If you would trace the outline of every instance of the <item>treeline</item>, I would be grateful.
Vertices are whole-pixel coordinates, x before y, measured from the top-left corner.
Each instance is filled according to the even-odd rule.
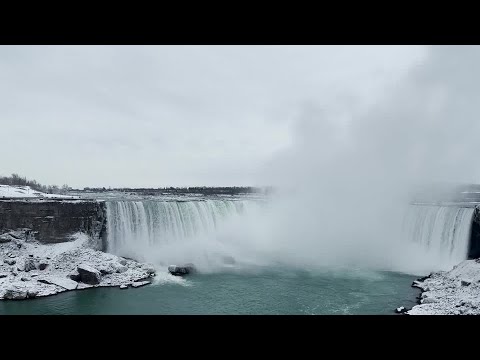
[[[55,194],[66,194],[71,188],[66,184],[61,187],[54,185],[43,185],[39,183],[35,180],[30,180],[17,174],[13,174],[10,176],[0,176],[0,185],[28,186],[33,189],[44,193]]]
[[[233,195],[257,193],[263,193],[268,192],[268,189],[264,189],[253,187],[170,187],[148,188],[98,188],[91,188],[85,187],[84,191],[98,192],[113,191],[136,193],[141,193],[147,195],[170,194],[192,194],[215,195]]]

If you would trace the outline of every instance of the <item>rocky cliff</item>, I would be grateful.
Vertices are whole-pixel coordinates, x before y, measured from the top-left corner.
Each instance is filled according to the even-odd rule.
[[[103,202],[92,200],[76,200],[72,201],[60,200],[36,200],[0,200],[0,233],[13,229],[24,228],[28,228],[32,230],[36,239],[43,243],[57,243],[67,241],[69,236],[77,232],[83,232],[87,234],[98,241],[99,247],[103,247],[103,239],[106,235],[106,208]]]

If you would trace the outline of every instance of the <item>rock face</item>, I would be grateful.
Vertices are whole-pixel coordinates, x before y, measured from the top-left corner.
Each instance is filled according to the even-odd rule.
[[[40,241],[46,243],[55,243],[67,241],[69,236],[77,232],[83,232],[89,235],[94,239],[102,239],[106,230],[106,208],[105,203],[94,200],[76,200],[72,201],[58,200],[37,200],[24,200],[20,201],[10,200],[4,200],[0,201],[0,234],[8,229],[29,228],[35,233],[35,238]],[[15,236],[7,235],[0,235],[0,242],[7,242],[13,240]]]
[[[86,284],[92,285],[96,285],[100,283],[101,277],[101,273],[96,269],[86,264],[80,264],[77,268],[77,270],[80,275],[80,281]]]

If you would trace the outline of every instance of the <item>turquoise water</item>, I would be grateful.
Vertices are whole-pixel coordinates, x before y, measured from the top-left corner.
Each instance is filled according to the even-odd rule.
[[[419,292],[410,286],[415,277],[408,275],[384,272],[380,273],[351,272],[345,273],[316,273],[293,271],[272,271],[253,274],[224,273],[218,274],[197,274],[176,282],[156,283],[141,288],[122,290],[118,288],[100,288],[68,292],[45,298],[21,301],[0,301],[0,314],[294,314],[393,314],[395,308],[401,306],[412,307]]]

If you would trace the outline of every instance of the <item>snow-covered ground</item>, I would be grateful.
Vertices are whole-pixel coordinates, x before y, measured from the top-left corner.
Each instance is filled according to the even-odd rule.
[[[155,268],[149,264],[144,264],[93,249],[91,239],[86,235],[78,232],[70,241],[56,244],[42,244],[32,238],[28,229],[20,229],[0,235],[0,299],[22,299],[52,295],[70,290],[109,286],[121,286],[121,289],[131,287],[136,288],[150,283],[150,278],[155,275]]]
[[[46,194],[30,188],[29,186],[18,186],[4,185],[0,185],[0,199],[3,198],[51,198],[74,199],[78,199],[78,196],[72,196],[53,194]]]
[[[415,281],[412,286],[420,288],[422,291],[420,303],[407,312],[408,315],[448,315],[446,314],[458,315],[462,314],[469,315],[476,315],[480,314],[480,259],[475,260],[466,260],[457,265],[451,270],[447,272],[440,272],[432,273],[427,279]]]

